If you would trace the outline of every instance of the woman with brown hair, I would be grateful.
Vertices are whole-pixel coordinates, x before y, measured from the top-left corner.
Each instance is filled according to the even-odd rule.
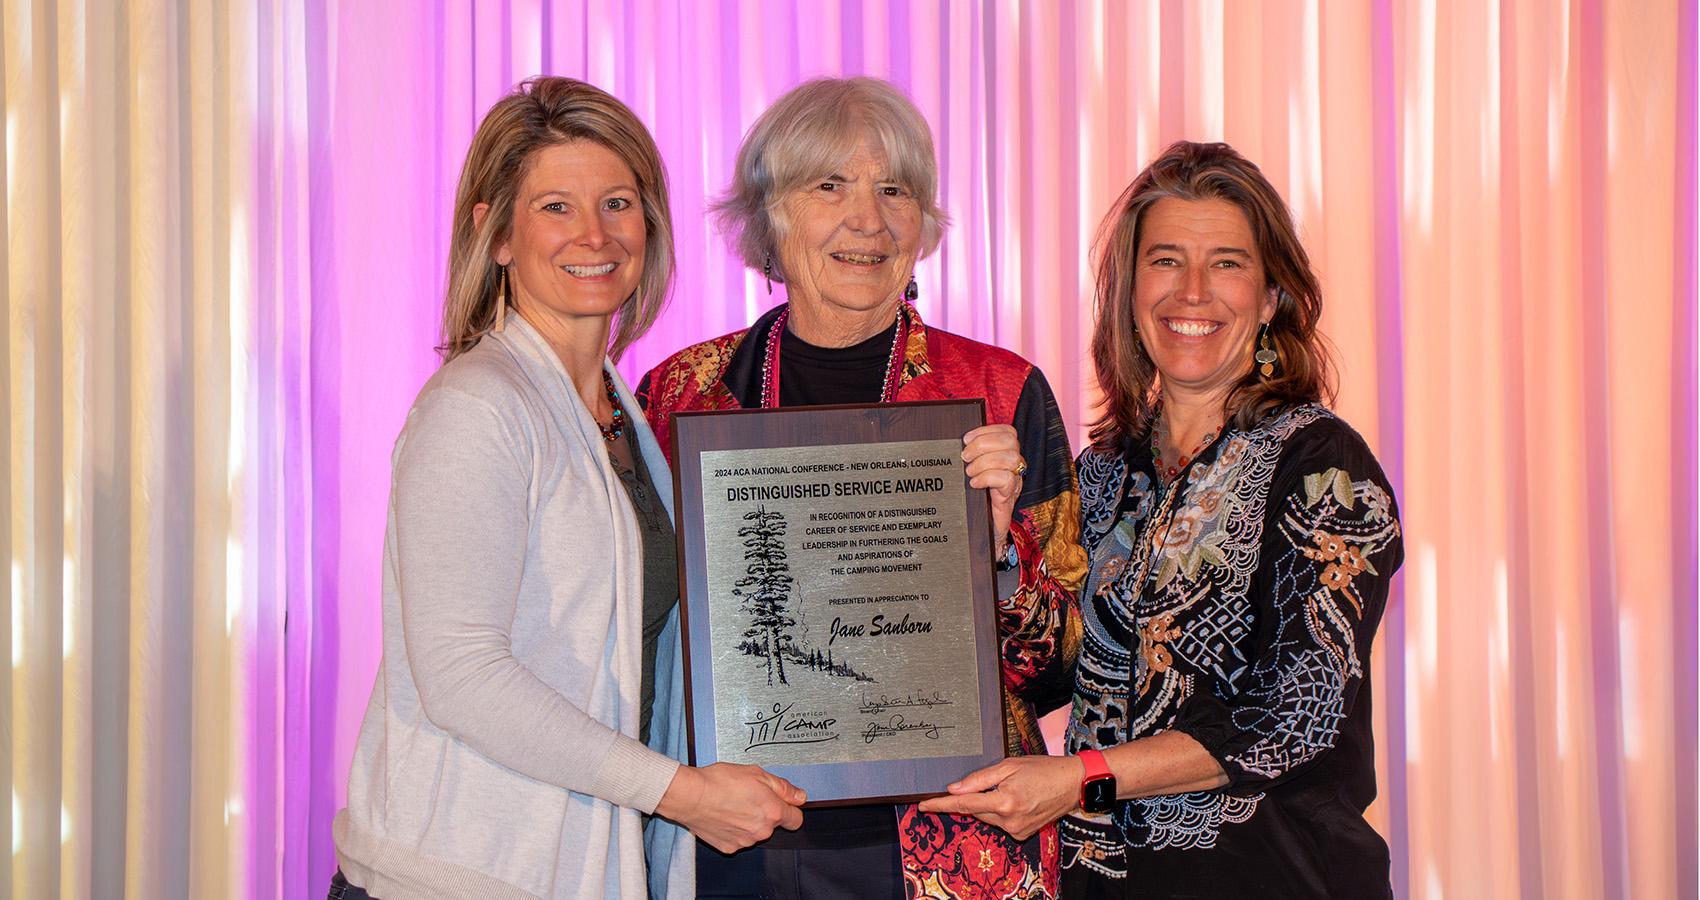
[[[343,898],[692,897],[696,836],[717,848],[736,850],[800,822],[801,790],[755,766],[684,766],[671,484],[665,460],[612,361],[653,322],[668,292],[674,260],[665,176],[654,141],[630,109],[592,85],[562,77],[528,80],[490,110],[474,138],[457,191],[443,332],[444,365],[421,390],[395,447],[384,561],[383,660],[355,749],[347,805],[333,825],[339,865],[329,896]]]
[[[1331,369],[1320,333],[1321,293],[1285,204],[1257,167],[1226,145],[1179,142],[1135,179],[1107,218],[1098,243],[1097,324],[1091,344],[1106,407],[1077,463],[1089,571],[1081,602],[1085,626],[1066,756],[1010,759],[972,774],[921,808],[975,815],[1019,837],[1061,816],[1064,895],[1164,897],[1390,897],[1388,846],[1362,817],[1376,790],[1368,681],[1370,646],[1403,550],[1391,488],[1363,438],[1321,404],[1332,396]]]

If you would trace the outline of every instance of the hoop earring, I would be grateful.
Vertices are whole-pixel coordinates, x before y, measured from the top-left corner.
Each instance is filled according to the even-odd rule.
[[[1261,347],[1254,355],[1254,359],[1259,364],[1261,377],[1266,380],[1274,376],[1274,368],[1279,359],[1277,351],[1272,347],[1269,337],[1269,324],[1264,322],[1261,328],[1259,340]]]
[[[914,302],[918,297],[918,288],[916,280],[912,274],[904,291],[903,295],[907,301]]]
[[[772,268],[772,260],[771,253],[767,253],[765,257],[763,266],[762,268],[766,284],[767,294],[771,296],[773,291],[771,278]]]
[[[505,313],[507,305],[507,275],[506,266],[501,266],[497,300],[497,308],[492,331],[496,333],[503,332],[505,325]]]

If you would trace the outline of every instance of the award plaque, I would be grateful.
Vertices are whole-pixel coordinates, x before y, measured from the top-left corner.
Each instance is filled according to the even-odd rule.
[[[907,801],[942,793],[945,785],[1004,756],[989,504],[985,490],[969,489],[961,456],[963,434],[985,422],[983,400],[682,413],[672,419],[691,762],[756,764],[806,789],[812,805]]]

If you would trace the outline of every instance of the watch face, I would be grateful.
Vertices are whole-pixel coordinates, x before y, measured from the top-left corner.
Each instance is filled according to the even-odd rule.
[[[1083,810],[1088,813],[1106,813],[1112,809],[1116,798],[1116,779],[1107,775],[1102,777],[1089,780],[1083,786]]]

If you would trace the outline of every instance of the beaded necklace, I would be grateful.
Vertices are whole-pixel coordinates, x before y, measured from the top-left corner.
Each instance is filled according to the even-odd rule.
[[[788,305],[778,316],[768,332],[761,388],[761,408],[770,409],[779,407],[779,378],[780,343],[789,314]],[[901,371],[899,362],[901,349],[906,346],[907,322],[900,307],[891,348],[888,355],[879,403],[891,402],[896,393],[898,377]]]
[[[605,441],[614,443],[625,431],[625,414],[612,380],[605,369],[602,372],[602,378],[608,400],[612,409],[610,421],[606,426],[598,421],[598,427]]]
[[[1159,408],[1155,426],[1152,428],[1151,445],[1154,466],[1158,474],[1166,482],[1171,482],[1218,437],[1220,426],[1205,433],[1202,439],[1190,453],[1182,455],[1175,464],[1165,467],[1161,447],[1161,438],[1167,430],[1166,423]]]

